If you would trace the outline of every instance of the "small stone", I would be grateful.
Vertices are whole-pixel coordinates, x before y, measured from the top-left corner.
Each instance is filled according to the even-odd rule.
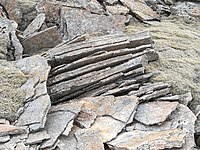
[[[47,119],[47,121],[45,126],[45,130],[46,130],[50,137],[50,139],[45,141],[42,143],[40,148],[48,148],[53,147],[58,139],[58,138],[62,133],[65,129],[70,121],[74,119],[75,115],[76,114],[67,111],[65,112],[59,111],[61,112],[57,111],[59,112],[56,112],[48,114]]]
[[[50,137],[44,129],[43,131],[39,131],[34,133],[30,133],[27,140],[26,139],[26,144],[31,145],[40,143],[44,140],[50,139]]]
[[[193,97],[192,99],[192,94],[189,92],[181,95],[179,95],[179,103],[180,103],[187,106],[190,101],[192,101]]]
[[[137,0],[120,0],[122,3],[130,9],[130,11],[132,11],[140,20],[145,21],[156,19],[160,18],[159,17],[159,15],[148,6],[147,6],[143,0],[135,1]]]
[[[23,36],[26,37],[30,35],[31,34],[32,34],[40,29],[44,22],[45,18],[45,14],[43,13],[39,14],[38,15],[31,23],[31,24],[28,25],[28,26],[23,33]]]
[[[137,109],[137,111],[135,117],[136,120],[146,125],[152,125],[161,123],[166,120],[169,115],[175,110],[178,104],[178,102],[150,102],[148,103],[140,104]]]
[[[123,123],[108,116],[109,117],[105,116],[107,117],[100,117],[96,119],[94,123],[89,130],[93,131],[94,130],[99,131],[102,138],[103,143],[107,142],[115,138],[122,130],[125,126],[125,123]]]
[[[28,146],[25,146],[24,143],[20,142],[22,143],[18,143],[15,149],[16,150],[27,150],[28,148]]]
[[[104,150],[104,147],[102,139],[98,130],[90,130],[86,129],[83,129],[76,131],[75,134],[77,141],[77,149],[80,150]]]
[[[118,3],[118,0],[103,0],[107,3],[105,4],[112,5],[113,5]]]
[[[129,150],[144,149],[155,150],[162,149],[181,148],[185,141],[185,135],[186,135],[184,131],[180,129],[169,129],[171,130],[159,131],[145,131],[135,130],[131,132],[127,132],[123,133],[117,137],[117,138],[110,142],[108,142],[109,147],[115,149],[122,150],[124,149]]]
[[[24,128],[20,127],[18,127],[10,125],[4,124],[0,124],[0,136],[13,135],[26,133],[26,130]]]
[[[44,127],[46,120],[46,116],[51,105],[50,99],[48,95],[43,95],[45,96],[41,96],[34,100],[30,102],[29,101],[28,107],[26,107],[24,111],[20,116],[17,124],[20,125],[24,126],[25,125],[29,125],[31,131],[36,131]],[[30,116],[31,113],[31,118]]]
[[[129,10],[129,9],[121,5],[115,5],[113,6],[106,6],[107,11],[113,15],[124,15],[128,14]]]
[[[0,136],[0,143],[4,143],[9,141],[10,140],[10,136],[8,135],[4,136]]]

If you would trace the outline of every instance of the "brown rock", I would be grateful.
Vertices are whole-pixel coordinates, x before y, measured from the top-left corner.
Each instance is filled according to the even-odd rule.
[[[36,54],[42,53],[42,52],[45,48],[46,50],[51,48],[62,42],[62,40],[59,34],[58,30],[56,26],[55,26],[48,28],[40,32],[36,33],[33,34],[21,42],[24,47],[24,53],[31,55]]]
[[[26,130],[23,128],[10,125],[4,124],[0,124],[0,136],[13,135],[26,133]]]
[[[148,103],[140,104],[137,109],[137,112],[135,116],[135,119],[140,122],[146,125],[151,125],[158,124],[166,120],[169,115],[175,110],[178,104],[178,102],[150,102]]]
[[[113,15],[124,15],[128,14],[129,10],[129,9],[121,5],[115,5],[113,6],[106,6],[107,11]]]
[[[165,149],[177,148],[181,148],[185,141],[185,135],[186,135],[184,131],[180,129],[170,129],[172,130],[158,131],[143,131],[135,130],[131,132],[127,132],[123,133],[117,137],[117,138],[110,142],[108,144],[110,148],[122,150],[124,149],[129,150],[146,149],[150,150]]]
[[[137,0],[120,0],[122,3],[130,9],[130,11],[132,11],[140,20],[145,21],[149,20],[158,19],[159,17],[159,15],[155,12],[148,6],[147,6],[143,0],[135,1]]]

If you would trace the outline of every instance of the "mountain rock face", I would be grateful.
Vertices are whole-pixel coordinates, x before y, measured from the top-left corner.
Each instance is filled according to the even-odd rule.
[[[142,149],[147,150],[176,149],[187,150],[198,149],[200,131],[199,127],[200,109],[199,104],[191,111],[189,107],[193,102],[193,93],[187,90],[181,93],[174,93],[174,83],[169,81],[152,79],[163,75],[157,73],[159,66],[151,70],[152,65],[161,62],[163,49],[157,45],[162,40],[160,35],[154,36],[157,31],[153,27],[164,22],[162,19],[172,14],[185,18],[185,12],[193,22],[198,20],[199,6],[198,2],[178,2],[167,0],[162,1],[136,0],[60,0],[12,0],[8,1],[0,0],[0,109],[0,150],[7,150],[135,150]],[[135,26],[134,31],[139,28],[136,34],[124,32],[131,30],[130,24],[136,25],[144,23],[146,27],[151,26],[153,35],[148,31],[142,31],[141,26]],[[166,39],[171,44],[175,44],[169,35]],[[190,40],[198,39],[199,35],[191,36]],[[176,66],[178,71],[180,66]],[[173,76],[177,78],[181,76]]]

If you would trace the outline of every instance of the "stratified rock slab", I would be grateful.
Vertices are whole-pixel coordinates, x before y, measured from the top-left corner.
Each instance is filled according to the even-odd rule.
[[[180,129],[170,129],[172,130],[158,131],[154,131],[156,132],[150,131],[145,131],[135,130],[131,132],[127,132],[123,133],[120,135],[114,140],[108,143],[109,147],[113,149],[124,150],[132,150],[145,149],[152,150],[178,148],[182,147],[185,141],[185,135],[186,135],[184,131]]]
[[[13,135],[26,133],[26,130],[23,128],[10,125],[6,124],[0,124],[0,136]]]
[[[158,124],[166,120],[169,115],[175,110],[178,104],[178,102],[150,102],[148,103],[140,104],[137,109],[137,112],[135,116],[135,119],[140,122],[146,125],[151,125]]]

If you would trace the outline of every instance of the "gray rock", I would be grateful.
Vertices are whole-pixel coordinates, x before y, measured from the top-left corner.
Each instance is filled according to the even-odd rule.
[[[143,0],[138,1],[134,0],[120,0],[123,4],[129,8],[131,12],[133,12],[140,20],[144,21],[156,19],[159,19],[159,15],[148,6],[147,6]]]
[[[127,15],[129,11],[129,9],[123,6],[118,4],[119,5],[110,6],[106,6],[106,10],[113,15]]]
[[[58,139],[58,138],[62,133],[65,129],[70,121],[74,119],[75,115],[74,113],[62,111],[57,111],[59,112],[56,112],[48,114],[47,119],[46,126],[45,124],[45,129],[49,135],[50,137],[50,139],[45,141],[41,144],[40,148],[49,148],[53,147]]]
[[[44,22],[45,18],[45,14],[43,13],[39,14],[38,15],[31,23],[31,24],[28,25],[28,26],[23,33],[23,36],[26,37],[30,35],[31,34],[32,34],[40,29]]]
[[[16,22],[14,21],[13,21],[6,19],[2,19],[1,17],[0,22],[0,26],[1,26],[3,30],[1,30],[1,34],[7,39],[5,40],[9,42],[9,44],[8,44],[10,48],[14,48],[8,51],[9,58],[7,59],[12,60],[17,60],[22,58],[23,48],[16,35],[17,26],[18,26]]]
[[[34,77],[36,77],[34,76],[39,77],[41,83],[42,82],[43,82],[47,80],[50,69],[50,66],[48,64],[46,59],[38,55],[36,55],[34,56],[25,58],[16,62],[16,67],[20,69],[24,74],[29,75]]]
[[[89,34],[93,35],[106,34],[123,33],[125,26],[126,17],[124,16],[117,15],[115,16],[108,16],[92,14],[90,12],[83,10],[79,9],[67,8],[63,8],[61,12],[62,21],[61,32],[64,32],[65,39],[71,39],[78,35]]]
[[[129,150],[146,149],[151,150],[162,149],[181,148],[183,145],[185,141],[185,135],[186,135],[184,131],[180,129],[169,129],[171,130],[159,131],[145,131],[135,130],[131,132],[127,132],[123,133],[117,137],[117,138],[110,142],[108,142],[109,147],[113,149],[117,149],[122,150],[124,149]]]
[[[118,3],[118,0],[103,0],[107,3],[105,4],[112,5],[113,5]]]
[[[146,125],[152,125],[161,123],[166,120],[169,115],[175,110],[178,104],[178,102],[150,102],[148,103],[140,104],[137,109],[137,112],[135,116],[135,119],[140,122]]]
[[[0,143],[4,143],[9,141],[10,140],[10,136],[8,135],[4,136],[0,136]]]
[[[83,129],[76,131],[75,134],[77,141],[77,149],[82,150],[104,150],[104,145],[102,139],[100,135],[100,132],[97,130],[90,130],[86,129]]]
[[[117,136],[122,130],[125,126],[126,124],[122,122],[112,118],[113,117],[106,116],[104,117],[100,117],[96,119],[94,123],[89,130],[90,131],[99,131],[99,133],[102,138],[103,143],[110,141],[115,138],[117,137]]]
[[[138,103],[138,98],[134,96],[123,96],[119,97],[109,96],[99,96],[101,97],[89,98],[82,99],[86,101],[87,102],[81,107],[85,109],[91,110],[91,106],[93,106],[92,111],[96,113],[96,115],[101,116],[109,116],[115,119],[125,123],[125,124],[129,122],[130,120],[130,116],[133,114],[135,114]],[[111,106],[113,107],[110,107]]]
[[[46,120],[46,116],[50,108],[51,104],[50,99],[48,95],[43,95],[45,96],[41,96],[34,100],[28,103],[28,105],[24,110],[24,111],[20,116],[17,124],[22,126],[27,125],[29,125],[31,131],[36,131],[44,127]],[[31,118],[30,116],[31,113]],[[38,113],[39,112],[41,113]]]
[[[26,132],[25,128],[14,126],[6,124],[0,124],[0,136],[14,135],[26,133]]]
[[[45,140],[51,139],[50,138],[50,137],[45,130],[41,130],[43,131],[34,132],[36,133],[31,133],[28,135],[28,139],[26,141],[27,146],[28,145],[32,145],[40,143]]]
[[[56,26],[52,26],[54,27],[51,27],[39,32],[37,32],[33,34],[22,41],[22,44],[24,48],[24,53],[29,54],[27,55],[39,54],[43,52],[45,50],[47,50],[54,47],[58,44],[62,42],[62,40],[59,34],[58,30]]]

